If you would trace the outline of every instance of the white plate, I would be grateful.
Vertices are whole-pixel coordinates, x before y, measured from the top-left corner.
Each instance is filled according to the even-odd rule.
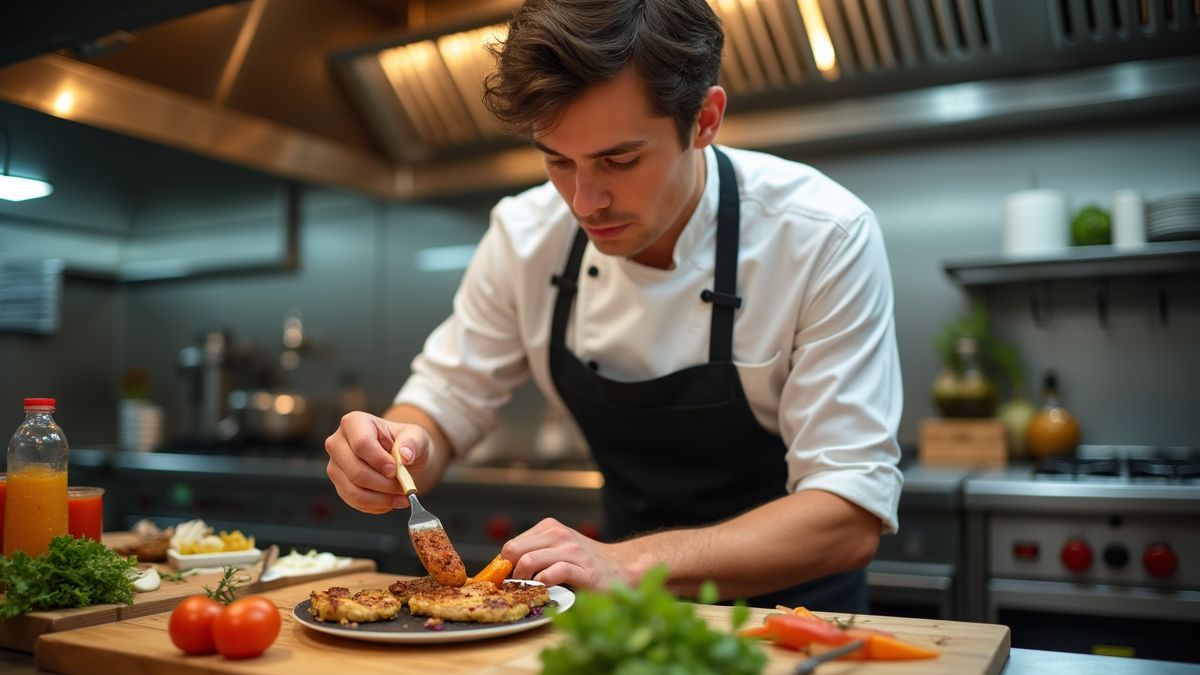
[[[221,552],[198,554],[180,554],[174,549],[169,549],[167,553],[169,561],[180,571],[196,568],[219,567],[230,565],[244,565],[258,562],[262,556],[262,551],[256,548],[232,552]]]
[[[317,621],[308,611],[312,601],[306,599],[294,607],[293,616],[307,628],[336,636],[371,642],[419,644],[462,642],[486,639],[526,631],[548,623],[551,617],[544,613],[539,616],[531,615],[514,622],[495,624],[482,624],[445,621],[443,630],[430,630],[424,626],[425,617],[412,617],[406,605],[395,619],[389,621],[360,624],[353,626]],[[565,611],[573,605],[575,598],[574,592],[561,586],[549,587],[550,600],[557,603],[557,611]],[[549,611],[553,605],[547,605],[544,610]],[[539,582],[525,581],[531,585]]]

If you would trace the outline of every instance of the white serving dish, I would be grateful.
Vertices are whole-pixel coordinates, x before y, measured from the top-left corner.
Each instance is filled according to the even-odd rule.
[[[231,552],[221,552],[198,554],[180,554],[176,549],[169,549],[167,555],[169,560],[175,568],[181,571],[196,568],[222,567],[230,565],[237,566],[243,566],[257,563],[262,557],[263,552],[257,548]]]

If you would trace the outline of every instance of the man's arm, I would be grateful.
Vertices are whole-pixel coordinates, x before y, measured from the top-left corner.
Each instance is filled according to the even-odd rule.
[[[874,555],[882,528],[878,517],[834,494],[812,489],[782,497],[732,519],[709,526],[660,532],[609,545],[594,541],[550,518],[505,544],[501,555],[515,563],[514,578],[533,578],[549,585],[561,584],[602,589],[617,581],[633,586],[647,570],[658,564],[666,564],[670,571],[669,586],[682,594],[695,594],[703,580],[715,580],[723,598],[758,595],[837,572],[864,567]]]
[[[875,555],[882,527],[879,518],[837,495],[817,490],[808,490],[782,497],[722,523],[701,528],[669,531],[644,536],[618,544],[632,564],[634,578],[638,578],[654,565],[664,563],[670,568],[670,587],[679,593],[694,595],[703,581],[710,579],[716,581],[722,598],[754,596],[838,572],[864,567]]]

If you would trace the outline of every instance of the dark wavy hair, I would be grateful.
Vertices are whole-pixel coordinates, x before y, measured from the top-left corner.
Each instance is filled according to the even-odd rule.
[[[529,136],[535,124],[557,125],[567,105],[591,86],[613,80],[630,64],[646,88],[654,113],[674,120],[681,143],[686,149],[694,120],[709,87],[717,83],[724,38],[720,19],[705,0],[527,0],[510,19],[506,41],[489,47],[498,68],[485,79],[484,104],[514,134]]]

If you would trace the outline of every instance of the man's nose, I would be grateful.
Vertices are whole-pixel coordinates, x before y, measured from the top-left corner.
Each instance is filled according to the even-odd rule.
[[[589,173],[581,171],[576,174],[576,184],[573,205],[576,215],[580,217],[587,217],[598,211],[611,206],[611,197],[604,182],[597,179]]]

